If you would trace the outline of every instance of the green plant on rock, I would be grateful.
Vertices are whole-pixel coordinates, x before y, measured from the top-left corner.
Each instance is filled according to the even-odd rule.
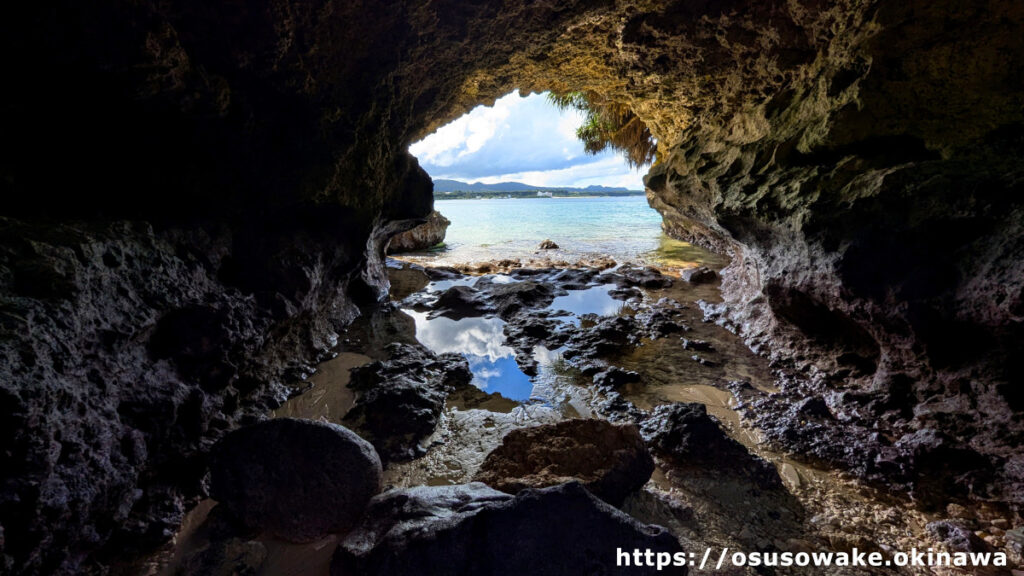
[[[576,135],[583,142],[586,152],[590,154],[597,154],[610,147],[622,153],[630,166],[639,167],[647,165],[657,160],[657,144],[647,126],[632,110],[628,105],[609,100],[594,92],[578,92],[548,93],[548,100],[562,110],[574,109],[583,112],[585,116],[584,122],[577,130]]]

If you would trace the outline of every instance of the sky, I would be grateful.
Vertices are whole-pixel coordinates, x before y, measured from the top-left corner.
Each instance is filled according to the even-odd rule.
[[[585,187],[593,184],[643,190],[642,177],[646,169],[631,169],[619,153],[609,150],[597,155],[588,155],[575,135],[576,128],[583,122],[583,115],[576,110],[561,111],[547,101],[545,94],[532,94],[524,98],[514,92],[497,100],[493,107],[480,106],[411,146],[410,151],[432,178],[489,183],[515,181],[537,186]]]

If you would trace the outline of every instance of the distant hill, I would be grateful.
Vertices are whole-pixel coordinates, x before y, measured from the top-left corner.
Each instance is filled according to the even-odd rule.
[[[488,193],[492,195],[496,193],[524,193],[549,192],[562,195],[610,195],[643,194],[643,190],[632,190],[622,187],[610,187],[593,185],[582,188],[576,187],[544,187],[534,186],[518,182],[502,182],[491,184],[477,183],[468,183],[454,180],[442,179],[434,179],[434,186],[435,196],[447,193]]]

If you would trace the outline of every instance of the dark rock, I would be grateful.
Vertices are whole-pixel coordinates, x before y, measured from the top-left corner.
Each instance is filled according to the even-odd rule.
[[[444,241],[446,231],[451,222],[436,210],[427,215],[426,221],[410,229],[393,236],[389,240],[386,249],[388,253],[397,253],[424,250],[432,247]]]
[[[604,388],[617,389],[625,385],[642,381],[639,373],[613,366],[603,371],[593,375],[593,383],[600,388]]]
[[[694,284],[702,284],[714,282],[718,276],[714,271],[704,266],[700,266],[695,268],[689,268],[681,271],[680,276],[684,281]]]
[[[651,267],[640,268],[624,267],[618,270],[616,277],[619,284],[624,287],[629,286],[638,286],[651,289],[664,288],[670,287],[673,283],[671,278],[662,274],[659,270]]]
[[[224,504],[216,504],[209,512],[203,524],[211,541],[224,540],[235,538],[239,538],[243,540],[252,540],[259,536],[260,528],[246,525],[244,521],[235,516]]]
[[[702,356],[698,355],[692,355],[691,359],[703,366],[714,368],[721,366],[721,362],[711,360]]]
[[[542,308],[550,305],[556,296],[565,293],[548,283],[528,280],[505,284],[493,284],[487,287],[487,297],[493,307],[502,318],[509,318],[522,310]],[[481,290],[479,281],[476,286]]]
[[[548,250],[559,249],[559,246],[554,242],[549,239],[546,239],[540,243],[538,247],[539,250]]]
[[[0,557],[10,558],[12,574],[80,574],[151,552],[177,531],[187,509],[203,493],[208,449],[229,430],[256,419],[291,392],[282,382],[294,381],[334,345],[339,329],[357,314],[350,295],[336,284],[351,275],[350,247],[330,207],[314,216],[297,208],[277,211],[274,225],[261,227],[256,218],[244,226],[150,225],[140,222],[29,222],[0,217],[0,358],[0,487],[0,521],[7,535]],[[66,280],[50,282],[44,293],[37,286],[39,270],[53,269]]]
[[[266,547],[262,543],[237,539],[232,539],[213,542],[193,553],[187,557],[176,573],[180,576],[256,576],[259,572],[261,566],[267,555]]]
[[[464,275],[454,268],[445,266],[431,266],[423,268],[425,273],[426,273],[430,280],[434,282],[460,278]]]
[[[750,452],[743,446],[725,433],[716,419],[708,414],[704,405],[697,403],[676,403],[657,407],[641,425],[641,433],[652,450],[673,460],[677,465],[698,467],[705,471],[739,474],[754,480],[764,487],[771,489],[782,485],[774,466]]]
[[[440,487],[422,487],[386,492],[372,502],[362,525],[343,541],[333,559],[331,570],[333,576],[356,574],[371,576],[485,574],[492,576],[608,574],[616,572],[616,550],[649,549],[655,552],[680,553],[681,548],[674,537],[661,527],[641,524],[590,494],[577,482],[548,488],[523,490],[514,498],[480,484]],[[635,574],[661,574],[652,567],[629,568]],[[686,574],[685,568],[678,568],[675,573]]]
[[[549,280],[564,290],[581,290],[590,287],[598,273],[594,268],[573,268],[563,270],[552,276]]]
[[[637,407],[630,401],[625,399],[619,391],[611,390],[602,390],[603,399],[599,400],[595,406],[596,411],[606,417],[609,421],[617,423],[635,423],[640,422],[647,417],[647,413]]]
[[[798,403],[796,407],[797,413],[804,417],[811,418],[819,418],[828,419],[832,418],[832,414],[828,407],[827,403],[821,398],[813,397],[815,398],[808,398]]]
[[[467,286],[452,286],[444,291],[438,296],[433,308],[433,315],[442,316],[454,319],[458,319],[473,316],[482,316],[491,310],[490,306],[483,300],[483,295],[474,288]]]
[[[634,344],[638,339],[640,332],[637,328],[636,321],[632,318],[620,316],[601,318],[591,327],[579,330],[572,334],[565,344],[568,348],[562,355],[567,358],[596,359],[620,351],[626,346]]]
[[[587,419],[573,419],[551,424],[514,430],[505,436],[500,446],[488,454],[474,479],[502,491],[514,494],[527,488],[539,488],[578,480],[593,494],[614,505],[620,505],[626,496],[642,487],[649,479],[654,469],[654,463],[635,425],[615,425],[603,420]]]
[[[643,293],[638,289],[631,286],[625,286],[612,289],[608,293],[611,297],[618,300],[627,301],[634,299],[642,299]]]
[[[713,350],[713,345],[707,341],[701,340],[693,340],[682,338],[681,341],[683,349],[701,351],[709,351]]]
[[[635,316],[638,327],[642,327],[644,335],[649,338],[655,339],[682,332],[686,332],[691,329],[678,319],[678,312],[673,308],[656,305],[650,306],[643,306]]]
[[[928,534],[933,538],[947,545],[953,552],[981,552],[989,549],[988,545],[972,531],[961,523],[948,520],[941,520],[928,523],[925,528]]]
[[[465,359],[458,355],[435,355],[422,346],[398,343],[387,346],[388,360],[375,362],[352,370],[349,387],[358,392],[356,403],[343,420],[370,441],[385,461],[407,460],[423,454],[426,449],[419,443],[435,431],[447,395],[458,387],[469,385],[472,375]]]
[[[372,446],[348,429],[334,424],[286,418],[267,421],[231,432],[215,446],[210,456],[211,496],[248,527],[257,528],[289,541],[300,542],[312,541],[329,533],[342,532],[352,527],[371,498],[380,491],[382,478],[381,462]]]

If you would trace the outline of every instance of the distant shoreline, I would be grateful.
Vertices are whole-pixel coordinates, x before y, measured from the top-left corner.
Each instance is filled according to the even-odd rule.
[[[584,191],[558,191],[554,190],[546,191],[540,196],[536,190],[528,191],[478,191],[434,192],[434,200],[495,199],[568,198],[628,197],[637,196],[645,196],[645,191],[612,191],[606,192]]]

